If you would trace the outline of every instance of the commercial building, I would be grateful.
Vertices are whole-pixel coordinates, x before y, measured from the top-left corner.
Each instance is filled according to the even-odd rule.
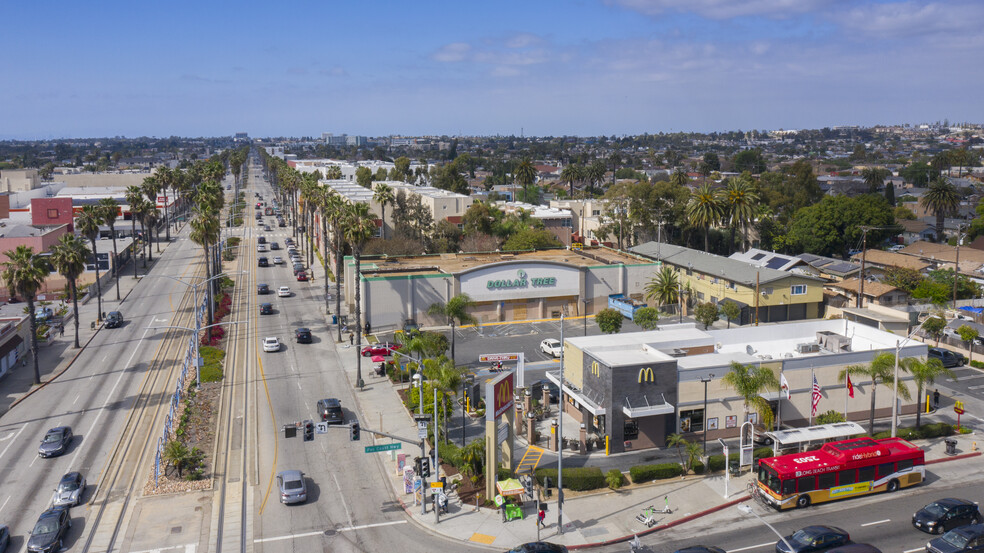
[[[814,376],[821,392],[816,414],[832,410],[846,415],[849,420],[866,420],[869,416],[874,383],[864,376],[852,377],[853,399],[839,374],[848,366],[870,363],[879,353],[894,353],[899,335],[845,320],[818,320],[704,331],[691,324],[668,325],[656,331],[598,336],[566,338],[564,345],[564,410],[587,427],[589,435],[608,438],[611,452],[666,446],[666,437],[674,432],[692,440],[736,437],[743,421],[760,422],[762,415],[746,408],[745,399],[722,380],[732,369],[733,363],[770,369],[778,381],[783,378],[789,385],[789,397],[778,388],[760,392],[783,427],[807,426],[816,418],[812,413]],[[883,385],[876,395],[875,417],[891,415],[893,396]],[[914,398],[901,404],[901,413],[913,413],[919,404],[911,377],[904,372],[899,376]],[[915,341],[901,344],[900,357],[926,357],[928,346]],[[559,384],[559,370],[547,372],[547,378]]]

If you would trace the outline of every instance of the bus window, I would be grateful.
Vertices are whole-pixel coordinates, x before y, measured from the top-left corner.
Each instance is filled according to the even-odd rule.
[[[898,467],[898,471],[900,472],[912,469],[913,465],[914,464],[912,460],[901,460],[897,463]]]
[[[825,473],[819,475],[818,480],[818,489],[827,489],[832,487],[836,485],[836,473]]]
[[[798,479],[798,489],[799,493],[811,491],[816,489],[816,476],[806,476]]]
[[[761,483],[774,492],[778,493],[780,489],[780,483],[776,472],[770,467],[760,465],[759,476],[758,478]]]
[[[875,478],[875,466],[870,466],[866,467],[862,467],[858,469],[858,481],[861,482],[873,481]]]
[[[894,463],[888,462],[890,463],[883,463],[878,466],[878,478],[884,478],[894,473]]]
[[[843,470],[838,473],[839,477],[839,485],[852,484],[856,482],[856,469],[846,469],[848,470]]]
[[[782,481],[782,495],[788,495],[796,493],[796,480],[791,478],[786,480]]]

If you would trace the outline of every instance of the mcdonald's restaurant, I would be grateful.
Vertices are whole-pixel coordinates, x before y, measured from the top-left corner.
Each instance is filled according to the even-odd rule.
[[[776,389],[763,389],[758,394],[769,403],[773,419],[780,428],[810,427],[818,414],[833,410],[853,421],[867,421],[871,413],[871,394],[876,383],[861,375],[855,377],[850,390],[840,374],[847,366],[868,364],[880,353],[895,354],[898,347],[899,357],[926,358],[928,346],[915,340],[899,342],[899,335],[847,320],[812,320],[786,323],[705,330],[693,324],[666,325],[657,331],[569,338],[564,343],[564,411],[587,428],[588,436],[608,437],[610,453],[666,446],[667,435],[679,434],[691,441],[737,437],[742,422],[760,423],[762,416],[751,407],[746,414],[745,398],[723,380],[736,363],[746,367],[763,367],[771,370],[777,381]],[[910,390],[911,399],[898,398],[898,413],[913,414],[920,404],[911,375],[902,373],[899,382]],[[875,417],[891,417],[894,399],[890,389],[884,388],[875,395]],[[817,413],[813,408],[813,378],[821,388]],[[559,369],[545,375],[557,385],[560,381]],[[778,388],[782,380],[788,385],[784,391]]]

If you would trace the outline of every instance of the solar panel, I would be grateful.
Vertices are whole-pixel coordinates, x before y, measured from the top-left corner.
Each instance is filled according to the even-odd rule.
[[[771,259],[767,262],[765,266],[771,269],[778,269],[783,266],[787,264],[789,260],[782,258],[775,257]]]
[[[758,253],[754,255],[753,255],[751,259],[756,261],[762,259],[767,254],[763,253]]]

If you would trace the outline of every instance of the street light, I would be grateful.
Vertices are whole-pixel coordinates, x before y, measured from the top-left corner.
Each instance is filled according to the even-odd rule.
[[[582,312],[583,318],[583,330],[584,336],[586,336],[586,332],[587,310],[587,305],[590,299],[586,298],[582,298],[581,301],[584,305],[583,314]]]
[[[788,552],[793,552],[794,550],[785,537],[776,530],[773,526],[763,519],[747,504],[740,504],[736,506],[741,513],[748,515],[752,515],[765,525],[776,534],[785,545]]]
[[[423,394],[422,385],[422,377],[418,366],[418,372],[415,373],[412,378],[418,388],[418,406],[419,408],[418,413],[422,415],[423,413],[423,409],[422,392]]]
[[[896,437],[897,433],[898,397],[898,385],[899,363],[899,358],[902,346],[906,344],[925,323],[927,321],[935,315],[925,318],[903,341],[897,341],[895,354],[894,365],[893,397],[892,414],[891,437]],[[921,402],[921,398],[917,398],[917,403]]]
[[[703,451],[706,456],[706,443],[708,426],[707,425],[708,418],[707,413],[707,385],[714,378],[714,374],[710,374],[706,377],[701,377],[700,380],[704,385],[703,421]]]

